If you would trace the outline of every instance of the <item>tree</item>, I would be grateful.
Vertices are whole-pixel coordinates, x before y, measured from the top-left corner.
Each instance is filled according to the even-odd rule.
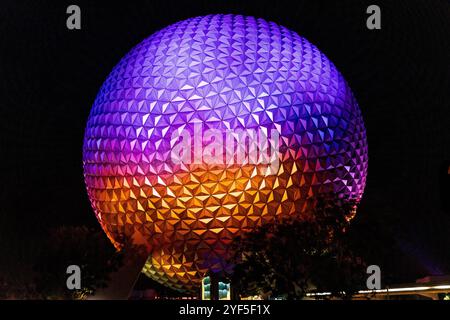
[[[350,297],[363,283],[365,269],[362,260],[354,255],[345,242],[349,221],[355,210],[355,203],[345,199],[336,199],[325,197],[316,200],[314,210],[298,217],[298,215],[276,220],[272,223],[263,225],[253,232],[246,234],[234,240],[233,247],[235,254],[232,260],[235,266],[232,278],[233,286],[243,295],[260,295],[265,298],[276,296],[283,296],[288,299],[299,299],[305,296],[307,292],[314,289],[318,291],[328,291],[335,295]]]
[[[52,230],[44,236],[44,240],[34,247],[35,251],[32,257],[30,266],[18,266],[15,272],[6,273],[0,271],[0,299],[84,299],[93,294],[100,288],[104,288],[110,284],[110,278],[113,273],[129,262],[137,261],[138,257],[148,256],[147,250],[142,246],[133,244],[130,239],[118,237],[122,246],[117,250],[108,239],[102,230],[90,228],[83,226],[62,226]],[[81,290],[68,290],[67,285],[67,279],[72,275],[66,273],[67,268],[72,265],[80,266],[81,272]]]
[[[46,244],[37,259],[34,266],[34,278],[35,290],[39,299],[83,299],[90,295],[94,294],[97,289],[106,287],[108,283],[110,274],[122,266],[124,256],[122,251],[117,251],[102,231],[93,230],[83,226],[79,227],[67,227],[63,226],[56,229],[51,232]],[[80,267],[81,271],[81,290],[69,290],[66,285],[66,281],[69,276],[66,272],[68,265],[76,265]]]

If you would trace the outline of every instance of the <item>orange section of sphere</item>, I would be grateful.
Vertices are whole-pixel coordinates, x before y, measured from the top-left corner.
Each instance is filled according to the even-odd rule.
[[[151,254],[144,270],[147,275],[175,289],[192,290],[200,286],[201,280],[208,271],[230,271],[231,267],[227,261],[231,254],[229,247],[233,238],[241,233],[253,230],[260,225],[271,221],[277,216],[285,216],[305,211],[308,207],[313,194],[319,191],[321,185],[308,180],[308,176],[298,170],[298,164],[291,160],[281,163],[278,173],[274,175],[267,175],[267,166],[217,167],[198,166],[191,173],[180,173],[159,177],[158,182],[153,183],[146,177],[114,178],[116,185],[121,187],[114,189],[100,189],[96,191],[96,206],[102,226],[115,243],[118,234],[122,233],[148,245]]]

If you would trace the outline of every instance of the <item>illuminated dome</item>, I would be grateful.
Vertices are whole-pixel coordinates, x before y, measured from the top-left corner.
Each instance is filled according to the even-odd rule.
[[[113,70],[103,85],[91,110],[85,134],[83,159],[85,179],[90,200],[101,225],[115,245],[119,246],[123,235],[147,246],[150,255],[143,272],[157,281],[179,290],[193,290],[200,286],[200,280],[207,271],[230,270],[226,260],[230,253],[229,246],[233,237],[278,217],[307,212],[315,196],[332,193],[358,201],[362,195],[367,175],[367,142],[361,113],[348,85],[332,63],[313,45],[293,32],[277,24],[259,19],[234,15],[211,15],[181,21],[153,34],[130,51]],[[196,125],[203,133],[212,128],[223,133],[250,130],[278,133],[278,166],[269,170],[266,164],[246,162],[216,163],[205,162],[181,163],[174,161],[173,150],[175,144],[174,133],[195,135]],[[219,151],[213,157],[223,159]],[[201,148],[209,143],[202,141]]]

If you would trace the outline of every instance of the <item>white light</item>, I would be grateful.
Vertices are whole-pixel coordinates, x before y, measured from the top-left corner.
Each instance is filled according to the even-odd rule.
[[[324,296],[331,295],[331,292],[324,292],[320,293],[307,293],[306,296]]]
[[[426,286],[395,288],[384,289],[366,290],[362,290],[358,291],[358,294],[379,293],[399,292],[416,291],[438,290],[450,290],[450,285],[441,285],[437,286]],[[331,293],[329,292],[325,292],[321,293],[310,293],[306,295],[308,296],[324,296],[331,295]]]
[[[441,286],[437,286],[433,287],[434,289],[443,290],[450,289],[450,285],[439,285]]]

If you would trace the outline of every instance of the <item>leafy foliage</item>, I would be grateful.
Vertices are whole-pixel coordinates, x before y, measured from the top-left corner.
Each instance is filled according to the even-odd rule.
[[[83,226],[79,227],[60,227],[51,232],[44,250],[37,259],[34,269],[35,273],[35,278],[34,280],[37,292],[41,294],[43,299],[82,299],[89,295],[94,294],[97,289],[106,287],[111,273],[117,270],[123,263],[123,252],[117,251],[101,231],[95,231]],[[66,282],[68,275],[66,272],[68,265],[78,265],[81,270],[81,284],[82,288],[79,290],[71,290],[67,289]]]
[[[248,233],[234,241],[233,245],[236,255],[232,258],[235,265],[234,272],[232,276],[233,286],[243,295],[260,295],[265,298],[282,296],[288,299],[299,299],[305,296],[308,291],[327,291],[339,296],[350,297],[364,282],[365,270],[363,260],[354,255],[346,243],[347,238],[346,233],[350,218],[354,212],[355,204],[344,199],[333,200],[317,199],[314,211],[301,216],[292,216],[288,218],[277,220],[270,224],[265,224],[252,233]]]

